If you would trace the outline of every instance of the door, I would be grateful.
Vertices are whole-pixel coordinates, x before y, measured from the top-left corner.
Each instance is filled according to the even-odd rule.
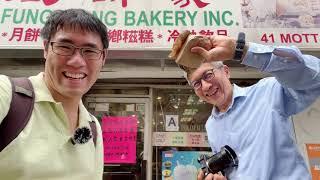
[[[150,114],[150,102],[149,98],[118,98],[96,97],[91,97],[86,97],[85,102],[90,112],[96,116],[100,121],[103,116],[111,117],[136,117],[137,124],[136,153],[136,159],[135,163],[105,163],[104,172],[104,180],[130,179],[139,180],[144,180],[146,179],[151,180],[152,166],[152,145],[151,140],[152,134],[150,124],[151,119]]]

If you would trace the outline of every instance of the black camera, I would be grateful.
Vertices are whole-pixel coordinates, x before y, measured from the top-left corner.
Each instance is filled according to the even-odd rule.
[[[206,176],[210,173],[214,174],[220,172],[224,174],[224,170],[228,168],[237,166],[238,164],[238,160],[237,156],[235,152],[232,148],[227,145],[226,145],[220,149],[222,150],[210,157],[204,154],[200,155],[199,159],[198,157],[198,162],[200,163],[202,171],[203,171],[205,176]]]

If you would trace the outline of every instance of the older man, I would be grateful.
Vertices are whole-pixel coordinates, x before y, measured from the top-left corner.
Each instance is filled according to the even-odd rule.
[[[198,179],[215,180],[231,179],[252,180],[281,180],[288,179],[292,180],[311,179],[307,166],[292,137],[292,128],[290,117],[304,110],[317,99],[320,94],[320,61],[316,56],[304,55],[296,47],[274,47],[251,43],[245,43],[243,33],[238,40],[225,36],[210,36],[209,46],[212,48],[193,47],[191,51],[202,56],[205,60],[197,68],[184,67],[188,80],[199,98],[213,105],[212,113],[206,123],[206,128],[210,145],[214,154],[219,151],[222,146],[229,145],[236,153],[239,160],[238,166],[226,170],[225,176],[218,174],[210,174],[204,178],[203,172],[199,173]],[[230,82],[230,69],[221,62],[235,59],[248,66],[254,67],[263,72],[270,73],[273,77],[264,78],[257,83],[249,87],[240,87]]]

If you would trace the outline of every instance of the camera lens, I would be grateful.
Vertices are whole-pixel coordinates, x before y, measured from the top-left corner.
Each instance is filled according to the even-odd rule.
[[[207,163],[209,168],[209,171],[212,173],[216,173],[230,167],[237,166],[238,164],[238,159],[236,154],[232,148],[226,145],[227,146],[222,147],[221,151],[209,158]]]

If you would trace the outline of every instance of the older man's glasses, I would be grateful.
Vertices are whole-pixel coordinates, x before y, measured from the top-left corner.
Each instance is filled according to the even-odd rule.
[[[58,55],[65,56],[72,56],[75,52],[76,49],[79,49],[80,53],[84,59],[89,60],[99,60],[103,52],[104,51],[96,48],[86,47],[78,47],[74,45],[69,43],[57,42],[50,42],[52,49],[53,52]]]
[[[215,76],[215,71],[218,69],[210,69],[208,70],[201,75],[203,76],[199,79],[191,82],[191,86],[196,90],[197,90],[202,87],[202,83],[201,80],[203,80],[207,82],[210,82]]]

